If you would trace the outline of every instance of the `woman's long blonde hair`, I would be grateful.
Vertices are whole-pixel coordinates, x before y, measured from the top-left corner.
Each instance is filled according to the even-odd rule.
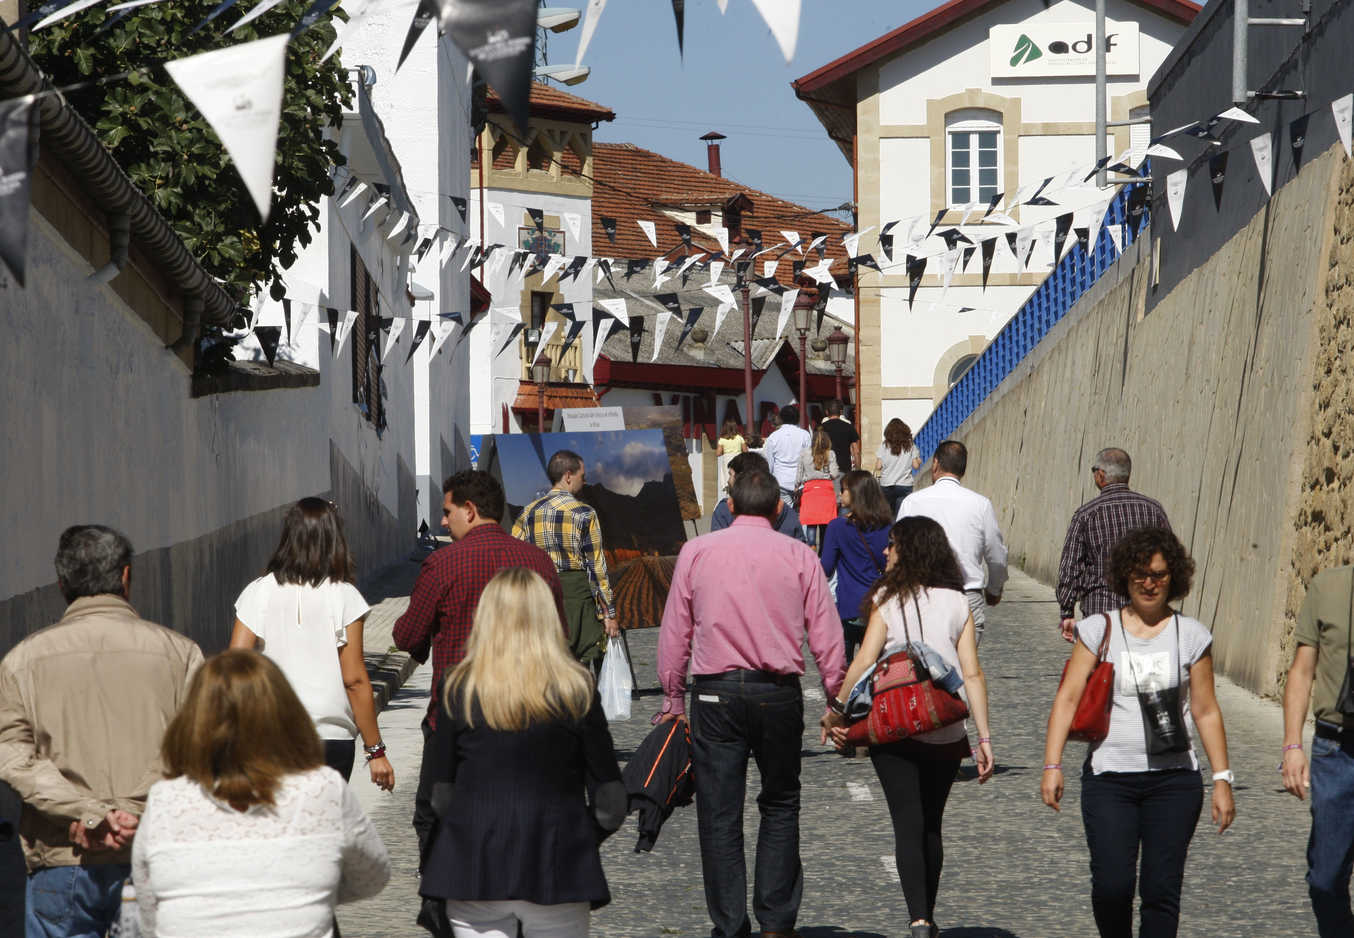
[[[573,658],[567,646],[554,596],[540,575],[524,567],[509,567],[494,576],[482,592],[467,645],[466,657],[448,675],[443,690],[443,706],[451,712],[453,695],[458,696],[465,721],[473,726],[475,704],[489,729],[518,732],[537,722],[582,719],[591,705],[594,689],[591,673]]]
[[[820,428],[813,432],[811,450],[814,469],[818,471],[828,471],[830,465],[831,439],[825,431]]]

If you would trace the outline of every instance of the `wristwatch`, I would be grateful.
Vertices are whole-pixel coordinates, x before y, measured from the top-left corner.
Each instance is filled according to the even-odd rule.
[[[1235,779],[1234,773],[1229,769],[1213,773],[1212,778],[1213,782],[1224,781],[1233,786]]]

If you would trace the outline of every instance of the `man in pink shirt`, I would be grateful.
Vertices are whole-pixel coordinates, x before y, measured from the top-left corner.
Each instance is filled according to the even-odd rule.
[[[834,701],[841,688],[845,667],[842,629],[821,566],[813,549],[772,529],[781,493],[774,477],[763,469],[739,473],[731,489],[735,519],[729,528],[689,541],[679,554],[659,635],[658,669],[665,696],[662,720],[683,717],[688,664],[692,674],[692,759],[705,891],[715,938],[746,938],[752,933],[746,906],[746,874],[743,844],[743,809],[749,753],[756,759],[762,783],[753,904],[764,937],[792,936],[802,895],[803,877],[799,851],[800,757],[804,710],[799,678],[804,672],[802,645],[805,634],[822,678],[827,701]],[[838,718],[828,710],[820,721],[823,737]]]

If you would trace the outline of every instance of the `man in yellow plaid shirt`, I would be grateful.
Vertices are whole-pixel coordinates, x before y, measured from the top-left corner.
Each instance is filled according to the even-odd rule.
[[[536,545],[550,556],[558,571],[564,594],[564,605],[572,652],[578,660],[598,670],[605,648],[605,638],[620,635],[602,544],[601,529],[595,510],[576,498],[586,480],[584,460],[576,453],[562,449],[551,456],[546,470],[553,487],[548,493],[525,506],[513,526],[513,536]]]

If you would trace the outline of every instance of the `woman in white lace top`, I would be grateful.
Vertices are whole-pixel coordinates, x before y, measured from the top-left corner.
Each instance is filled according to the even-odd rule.
[[[323,938],[332,934],[334,904],[374,896],[389,881],[390,865],[385,846],[339,774],[324,765],[321,743],[307,712],[277,666],[255,651],[231,650],[210,658],[194,676],[185,704],[166,731],[162,752],[168,779],[153,785],[133,843],[133,874],[143,935],[179,938]]]

